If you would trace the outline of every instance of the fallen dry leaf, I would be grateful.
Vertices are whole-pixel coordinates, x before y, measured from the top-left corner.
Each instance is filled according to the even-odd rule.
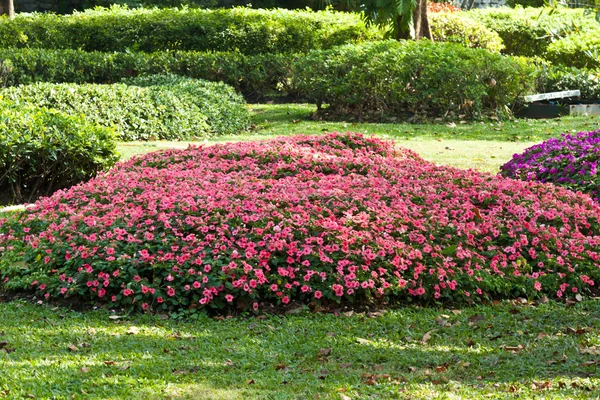
[[[87,373],[91,371],[92,370],[88,367],[82,367],[80,370],[80,372],[85,373]]]
[[[544,332],[540,332],[537,336],[537,339],[542,339],[549,336],[548,334]]]
[[[318,354],[321,357],[326,357],[330,355],[332,351],[332,348],[327,348],[323,349],[319,349]]]
[[[431,338],[431,334],[435,332],[437,330],[432,330],[426,333],[425,333],[421,341],[422,344],[427,344],[427,343]]]
[[[450,311],[455,315],[460,315],[462,312],[462,310],[454,309]]]
[[[255,384],[255,380],[253,379],[249,379],[244,382],[248,385]]]
[[[66,347],[72,352],[78,352],[79,350],[79,348],[72,344],[70,344]]]
[[[583,347],[585,348],[581,348],[581,354],[600,355],[600,348],[594,347]]]
[[[474,314],[468,318],[469,324],[469,325],[473,325],[474,324],[485,320],[485,316],[481,314]]]
[[[282,370],[286,368],[286,364],[282,363],[280,364],[276,364],[275,366],[275,370],[277,371]]]
[[[130,335],[135,335],[139,334],[139,328],[136,327],[136,326],[132,326],[125,332]]]
[[[446,366],[442,365],[443,366],[436,367],[435,371],[438,373],[443,373],[447,371],[447,370]]]

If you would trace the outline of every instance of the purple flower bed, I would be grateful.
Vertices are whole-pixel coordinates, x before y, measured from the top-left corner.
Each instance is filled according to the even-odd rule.
[[[600,162],[600,130],[591,132],[581,132],[573,135],[564,133],[560,138],[553,138],[527,149],[521,154],[515,154],[511,160],[499,169],[502,176],[531,181],[547,182],[566,187],[572,190],[589,194],[596,202],[600,201],[600,175],[597,170]]]

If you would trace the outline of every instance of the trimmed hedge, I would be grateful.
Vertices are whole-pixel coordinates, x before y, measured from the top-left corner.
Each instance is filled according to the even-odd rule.
[[[67,84],[38,83],[5,89],[1,93],[15,102],[57,109],[72,115],[83,115],[90,121],[102,126],[115,127],[120,139],[125,141],[136,140],[169,139],[173,140],[212,136],[213,132],[207,121],[206,115],[195,104],[189,104],[187,96],[179,97],[176,92],[160,87],[138,87],[121,84],[104,85],[90,84]]]
[[[317,12],[285,10],[281,9],[259,10],[240,7],[229,9],[129,9],[121,7],[101,8],[68,15],[40,14],[29,14],[17,15],[13,20],[3,19],[0,25],[0,48],[17,47],[63,49],[81,49],[87,51],[137,51],[150,52],[170,50],[223,51],[238,51],[245,54],[304,52],[314,49],[329,48],[337,45],[366,40],[381,38],[383,34],[375,28],[367,28],[358,14],[327,11]]]
[[[287,85],[287,78],[293,56],[284,54],[261,54],[249,56],[238,53],[219,52],[215,53],[181,51],[148,53],[122,52],[113,53],[97,52],[87,52],[79,50],[21,49],[0,49],[0,60],[4,60],[12,66],[12,70],[6,74],[8,85],[30,84],[37,82],[109,83],[118,82],[124,78],[133,77],[142,74],[174,74],[213,81],[221,81],[232,86],[249,99],[259,99],[277,92],[279,87],[285,89]]]
[[[234,134],[250,126],[250,116],[244,99],[229,86],[219,82],[212,82],[173,75],[151,75],[128,79],[123,82],[131,86],[148,87],[158,87],[168,91],[175,92],[179,98],[196,107],[207,117],[207,122],[213,131],[215,135]]]
[[[586,15],[582,9],[558,9],[552,14],[541,9],[531,8],[506,9],[508,8],[494,9],[490,8],[483,10],[473,10],[466,13],[469,17],[480,21],[489,28],[497,32],[505,45],[504,54],[533,57],[534,56],[545,57],[548,47],[552,42],[571,35],[589,32],[600,32],[600,28],[592,15]]]
[[[431,13],[429,16],[429,22],[434,40],[440,42],[449,42],[458,43],[466,47],[479,48],[483,48],[493,52],[500,52],[504,47],[502,40],[496,32],[488,28],[482,23],[466,16],[461,13]]]
[[[582,68],[586,67],[591,68],[600,67],[600,29],[596,31],[569,36],[553,43],[548,48],[547,59],[552,62],[558,64]]]
[[[485,115],[502,117],[510,113],[506,106],[535,87],[536,68],[526,60],[494,54],[481,49],[472,49],[449,43],[432,43],[428,41],[408,42],[385,41],[358,45],[349,45],[326,51],[315,51],[295,62],[293,71],[294,87],[300,95],[315,102],[320,109],[323,104],[328,104],[327,113],[336,117],[353,115],[361,119],[377,119],[388,116],[416,115],[429,117],[440,116],[451,118],[461,115],[468,118],[478,118]]]
[[[98,172],[113,166],[119,157],[116,151],[116,136],[112,129],[90,124],[81,117],[69,116],[61,112],[37,107],[23,107],[0,99],[0,204],[31,202],[40,196],[50,195],[57,190],[71,186],[94,177]]]

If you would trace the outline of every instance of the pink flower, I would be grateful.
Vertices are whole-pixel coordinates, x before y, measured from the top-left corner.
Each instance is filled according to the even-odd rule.
[[[226,301],[230,303],[233,301],[234,297],[233,295],[229,294],[228,293],[225,297]]]
[[[283,304],[287,304],[291,301],[290,300],[288,296],[284,296],[281,300]]]
[[[161,304],[159,303],[163,303],[164,299],[161,297],[159,297],[156,299],[157,303]]]
[[[322,296],[322,292],[317,290],[317,291],[314,292],[314,296],[316,299],[320,299]]]

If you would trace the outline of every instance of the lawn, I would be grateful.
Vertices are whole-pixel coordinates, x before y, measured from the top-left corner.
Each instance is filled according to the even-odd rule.
[[[284,315],[244,315],[230,319],[201,316],[194,320],[176,321],[165,316],[115,314],[103,309],[80,312],[61,307],[0,299],[0,398],[157,398],[245,399],[250,398],[285,399],[371,399],[574,398],[598,398],[600,354],[600,302],[595,298],[568,305],[551,301],[538,304],[518,301],[454,309],[420,308],[413,306],[373,314],[344,311],[322,314],[304,310]],[[422,125],[398,124],[336,123],[308,120],[314,107],[307,105],[252,105],[255,129],[248,133],[199,143],[265,139],[282,135],[336,131],[354,131],[390,138],[437,163],[494,172],[516,152],[561,132],[599,129],[600,119],[580,117],[546,121],[519,120],[500,123],[436,124]],[[189,142],[152,142],[148,143],[123,143],[118,146],[123,158],[168,147],[186,147]]]
[[[592,117],[565,117],[554,120],[516,120],[505,122],[500,122],[453,124],[438,123],[434,124],[410,124],[335,122],[314,121],[309,118],[316,109],[314,105],[302,104],[291,104],[275,105],[255,104],[250,106],[252,110],[254,129],[242,135],[232,136],[224,136],[198,142],[178,142],[160,141],[141,143],[137,142],[121,143],[118,149],[124,160],[134,155],[171,147],[187,147],[189,143],[206,144],[222,142],[260,140],[281,136],[299,134],[316,134],[324,132],[358,132],[394,140],[400,145],[414,150],[425,159],[441,164],[451,165],[461,168],[472,168],[493,173],[513,155],[534,144],[551,137],[557,136],[564,132],[592,131],[600,128],[600,119]]]
[[[337,315],[305,312],[295,315],[220,319],[201,317],[194,321],[178,322],[155,316],[110,314],[103,310],[82,313],[49,306],[38,306],[16,301],[1,304],[0,355],[0,398],[176,398],[231,399],[258,398],[280,399],[449,398],[592,398],[600,383],[597,373],[600,354],[600,305],[596,299],[570,306],[551,302],[537,306],[506,303],[455,310],[416,308],[412,306],[379,314],[341,312]]]

